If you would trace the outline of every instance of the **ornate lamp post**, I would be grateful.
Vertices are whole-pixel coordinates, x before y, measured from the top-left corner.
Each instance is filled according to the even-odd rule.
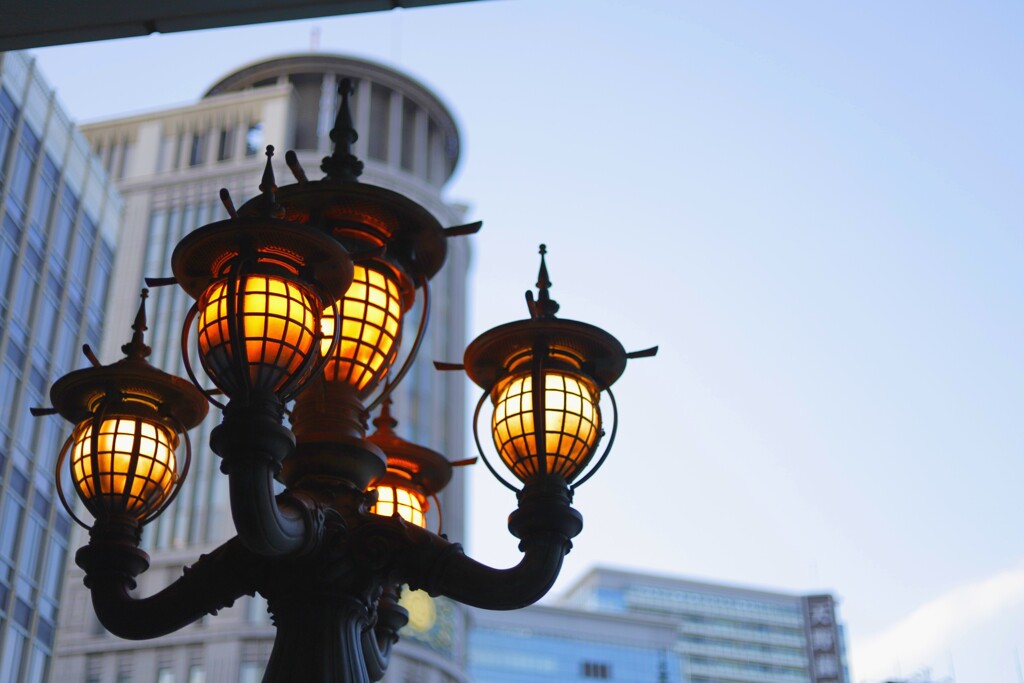
[[[349,151],[355,137],[348,109],[349,82],[342,83],[342,106],[332,134],[336,151],[322,165],[326,178],[310,182],[291,151],[285,156],[297,183],[277,188],[269,152],[260,194],[236,210],[225,190],[220,193],[231,218],[196,229],[179,243],[171,259],[175,278],[151,281],[154,285],[177,283],[196,300],[185,321],[181,347],[193,385],[148,366],[142,335],[146,317],[141,306],[125,361],[70,373],[51,389],[54,410],[77,425],[58,459],[69,462],[77,495],[95,518],[88,543],[76,555],[100,621],[112,634],[134,640],[166,635],[257,590],[266,597],[278,631],[264,680],[361,683],[381,679],[408,613],[397,603],[402,584],[488,609],[515,609],[534,603],[550,589],[583,519],[571,506],[572,491],[604,461],[581,476],[603,434],[599,398],[621,374],[628,358],[654,354],[655,349],[628,355],[608,333],[587,324],[557,319],[543,256],[536,300],[528,293],[531,318],[488,331],[468,346],[464,365],[438,364],[441,369],[464,369],[485,391],[495,405],[492,433],[501,460],[522,485],[508,528],[519,539],[524,558],[515,568],[493,569],[465,556],[460,545],[424,528],[428,499],[448,482],[453,464],[443,456],[398,438],[387,410],[387,395],[414,359],[429,316],[429,280],[444,264],[447,239],[477,231],[479,224],[443,229],[427,211],[402,195],[356,181],[362,165]],[[142,526],[170,503],[188,468],[187,430],[206,417],[206,399],[221,408],[223,419],[211,436],[211,448],[222,458],[237,535],[186,569],[183,577],[149,598],[132,597],[136,577],[148,568],[148,557],[139,547]],[[423,304],[419,328],[402,370],[394,371],[405,315],[420,291]],[[189,361],[193,334],[201,367],[220,392],[202,390]],[[366,437],[369,410],[385,401],[376,434]],[[185,438],[185,466],[178,472],[175,448]],[[290,430],[282,424],[287,402],[293,399]],[[286,487],[275,496],[275,479]]]

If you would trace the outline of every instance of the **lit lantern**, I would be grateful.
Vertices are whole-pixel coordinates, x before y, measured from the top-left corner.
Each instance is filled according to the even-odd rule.
[[[323,375],[328,382],[339,382],[351,385],[362,395],[372,392],[389,371],[398,353],[404,309],[403,301],[408,299],[408,294],[403,296],[402,289],[411,290],[411,284],[402,284],[403,278],[386,264],[376,262],[371,265],[355,265],[353,280],[343,298],[328,309],[321,323],[324,339],[321,343],[321,353],[327,357]],[[330,340],[334,334],[337,321],[341,323],[338,343],[331,348]]]
[[[273,394],[282,402],[294,397],[325,360],[316,350],[323,345],[333,349],[337,337],[322,338],[319,321],[325,310],[345,292],[352,280],[352,262],[342,245],[320,231],[283,219],[283,210],[276,202],[271,160],[274,147],[268,146],[266,171],[260,188],[263,193],[245,216],[238,216],[225,190],[220,194],[232,218],[200,227],[181,240],[171,257],[176,281],[197,301],[186,321],[186,333],[198,316],[198,342],[200,363],[215,385],[231,398]],[[183,338],[183,356],[193,381],[186,345]]]
[[[393,431],[397,424],[390,412],[390,399],[384,399],[380,415],[372,422],[378,429],[366,439],[382,450],[387,456],[387,470],[368,490],[376,492],[376,500],[368,511],[374,514],[389,517],[397,514],[410,524],[425,528],[427,523],[426,515],[430,508],[429,500],[432,496],[437,503],[436,494],[448,484],[452,475],[452,468],[472,464],[476,459],[451,462],[437,452],[402,439]],[[438,504],[438,515],[440,528],[440,508]]]
[[[243,357],[248,371],[249,386],[257,390],[275,391],[302,369],[313,348],[320,308],[307,290],[282,278],[259,275],[246,276],[234,289],[231,281],[219,281],[210,286],[199,299],[198,343],[203,367],[219,387],[231,387],[238,356]],[[320,343],[330,346],[332,339],[328,337]],[[236,356],[235,349],[237,339],[239,349],[245,351]]]
[[[477,338],[466,349],[463,366],[471,378],[486,391],[477,405],[477,418],[488,395],[495,407],[491,421],[492,439],[504,465],[524,485],[551,479],[578,487],[597,470],[610,450],[615,434],[615,401],[611,398],[613,413],[611,436],[602,456],[586,475],[582,475],[594,456],[603,434],[600,398],[624,371],[627,359],[653,355],[657,348],[627,354],[619,342],[604,330],[585,323],[555,318],[559,305],[549,297],[549,281],[542,244],[537,298],[527,292],[531,318],[496,327]],[[516,489],[488,465],[492,472],[509,488]]]
[[[86,508],[99,521],[144,524],[154,518],[173,500],[188,470],[190,455],[187,431],[201,422],[209,409],[205,398],[192,384],[154,368],[145,360],[151,350],[143,342],[145,322],[144,297],[133,327],[135,333],[130,343],[122,346],[127,358],[108,366],[100,366],[86,350],[95,367],[75,371],[59,379],[50,390],[54,410],[76,425],[58,457],[58,492],[66,508],[81,525],[88,526],[74,515],[59,485],[62,479],[59,470],[67,459],[76,493]],[[177,451],[181,441],[185,441],[185,452],[181,462]]]
[[[494,407],[492,433],[498,452],[506,465],[520,480],[525,481],[539,473],[537,435],[543,434],[547,471],[568,481],[587,464],[600,437],[601,421],[597,402],[599,394],[594,383],[584,376],[566,371],[548,371],[543,374],[544,382],[543,403],[544,419],[543,430],[538,430],[535,418],[533,379],[529,373],[514,375],[499,382],[492,392]]]
[[[86,420],[77,426],[71,438],[70,465],[73,483],[80,497],[97,517],[102,516],[93,509],[100,506],[107,513],[122,512],[136,519],[144,519],[168,499],[179,478],[175,452],[179,440],[173,429],[161,424],[135,417],[119,416]]]

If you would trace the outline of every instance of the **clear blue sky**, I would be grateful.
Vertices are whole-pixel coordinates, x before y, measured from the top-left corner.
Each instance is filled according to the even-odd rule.
[[[829,590],[840,596],[856,682],[928,668],[964,683],[1019,683],[1014,649],[1024,650],[1024,249],[1024,3],[910,1],[886,3],[497,0],[421,10],[127,40],[37,51],[44,72],[75,119],[87,120],[194,101],[217,78],[254,59],[309,49],[311,28],[320,27],[320,50],[374,58],[412,73],[448,100],[464,132],[464,158],[449,195],[469,203],[486,228],[475,240],[474,333],[525,313],[521,293],[536,280],[536,244],[548,243],[550,271],[562,315],[605,326],[633,350],[660,343],[659,357],[631,364],[616,390],[623,416],[618,443],[604,470],[576,494],[586,522],[558,587],[598,563],[798,591]],[[472,550],[495,564],[514,563],[518,552],[503,523],[515,500],[480,468],[472,482]]]

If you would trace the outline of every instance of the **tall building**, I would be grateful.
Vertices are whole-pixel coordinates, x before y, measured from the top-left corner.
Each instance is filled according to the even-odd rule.
[[[264,146],[271,143],[278,151],[275,167],[279,184],[290,183],[282,152],[293,148],[311,178],[332,147],[328,136],[337,110],[337,83],[346,76],[357,83],[352,103],[355,126],[361,135],[353,151],[366,163],[362,181],[396,190],[429,209],[444,226],[462,223],[463,207],[446,202],[441,194],[459,159],[459,136],[452,115],[438,97],[410,77],[371,62],[326,54],[287,56],[249,65],[219,80],[196,104],[92,124],[83,128],[95,152],[113,175],[124,198],[124,223],[115,260],[104,358],[116,358],[131,320],[144,277],[170,275],[170,253],[181,237],[202,224],[228,217],[218,199],[219,188],[226,187],[238,204],[257,193],[265,160]],[[231,608],[162,639],[138,643],[106,636],[94,616],[80,570],[70,568],[67,588],[67,608],[62,611],[58,644],[58,680],[112,683],[132,680],[165,682],[259,681],[275,635],[262,599],[245,599]],[[466,276],[469,258],[467,240],[451,240],[446,267],[431,281],[431,322],[416,363],[396,392],[393,410],[403,437],[455,458],[461,458],[465,431],[463,378],[434,371],[431,360],[460,357],[465,345]],[[207,442],[218,419],[213,415],[191,434],[194,455],[190,474],[174,504],[143,532],[143,546],[151,556],[152,566],[141,578],[140,593],[151,594],[180,575],[182,567],[234,535],[225,478]],[[451,602],[420,600],[431,615],[407,629],[386,680],[448,683],[462,680],[465,617],[462,608]],[[150,362],[166,371],[185,376],[181,352],[181,327],[191,302],[179,287],[155,289],[148,301]],[[463,537],[463,478],[459,472],[440,497],[445,532],[455,541]],[[420,301],[404,324],[408,343],[415,334]]]
[[[98,349],[103,328],[105,302],[122,202],[81,134],[76,130],[28,56],[21,53],[0,54],[0,338],[0,568],[0,681],[8,683],[44,681],[48,675],[71,523],[58,502],[54,485],[54,464],[70,428],[57,417],[34,419],[28,409],[49,405],[48,390],[54,379],[83,364],[82,343]]]
[[[611,680],[629,683],[849,683],[843,629],[838,620],[834,598],[829,595],[796,595],[599,568],[592,570],[552,606],[533,606],[512,614],[472,610],[468,668],[474,683],[533,683]]]

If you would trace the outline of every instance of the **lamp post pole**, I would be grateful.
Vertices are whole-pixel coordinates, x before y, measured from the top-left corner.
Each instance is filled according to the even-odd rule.
[[[99,619],[110,633],[132,640],[165,635],[257,591],[267,599],[277,633],[264,681],[368,683],[382,678],[408,613],[398,602],[403,585],[486,609],[516,609],[534,603],[550,589],[583,521],[572,505],[573,490],[600,466],[615,437],[585,476],[603,432],[599,401],[631,358],[654,354],[654,349],[628,355],[610,334],[584,323],[558,319],[543,254],[536,298],[528,292],[530,318],[489,331],[470,344],[462,364],[439,363],[442,370],[463,369],[484,389],[476,415],[489,395],[496,406],[491,430],[501,460],[518,480],[517,505],[507,524],[524,555],[516,567],[491,568],[467,557],[459,544],[424,528],[429,499],[448,482],[455,462],[397,437],[386,397],[413,360],[429,316],[429,279],[443,266],[447,239],[473,233],[480,224],[443,229],[427,211],[402,195],[356,181],[363,165],[350,152],[355,136],[347,106],[351,83],[343,82],[341,107],[332,135],[336,150],[322,165],[326,178],[310,182],[292,152],[285,157],[298,182],[278,189],[271,164],[272,146],[258,196],[236,209],[226,190],[220,193],[231,218],[202,227],[182,239],[171,258],[175,277],[151,283],[181,285],[196,301],[183,326],[183,355],[192,384],[152,368],[145,359],[145,293],[123,361],[102,367],[87,348],[93,366],[59,379],[51,390],[52,409],[77,426],[58,457],[58,469],[69,463],[77,496],[96,521],[90,526],[71,513],[91,534],[76,556]],[[227,475],[236,536],[185,569],[182,577],[150,597],[133,597],[136,579],[150,564],[140,546],[142,527],[171,503],[187,472],[190,448],[186,431],[206,417],[207,402],[221,408],[222,418],[209,443]],[[394,369],[405,315],[419,291],[423,302],[420,326],[402,369]],[[203,388],[189,362],[193,324],[202,368],[218,391]],[[368,412],[383,402],[377,433],[367,437]],[[175,448],[185,441],[184,467],[178,467]],[[290,429],[283,424],[286,403],[293,400]]]

